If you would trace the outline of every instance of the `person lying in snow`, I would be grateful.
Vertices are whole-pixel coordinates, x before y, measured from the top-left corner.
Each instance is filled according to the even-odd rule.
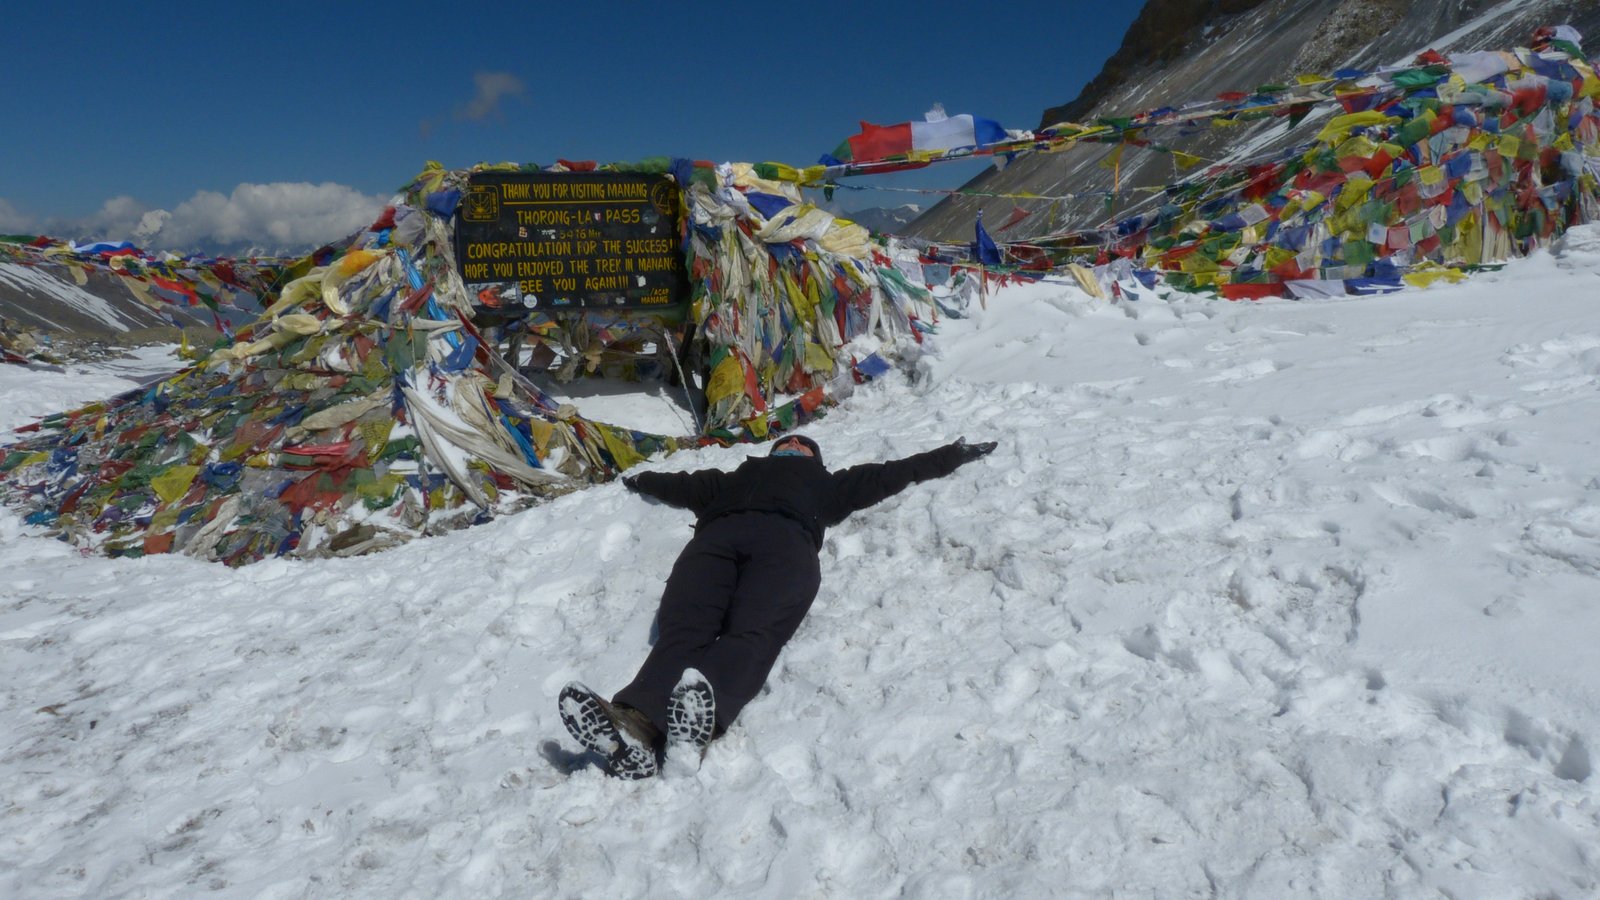
[[[724,733],[764,683],[780,651],[807,614],[820,585],[819,553],[826,528],[919,482],[944,475],[995,450],[996,443],[967,444],[962,440],[902,459],[827,471],[817,442],[798,434],[777,440],[768,456],[747,458],[735,471],[705,470],[686,473],[646,473],[622,479],[628,489],[696,513],[695,535],[676,560],[660,603],[657,640],[632,682],[608,701],[578,682],[568,684],[559,697],[563,724],[582,745],[606,757],[610,773],[627,779],[656,775],[668,740],[702,752],[713,737]]]

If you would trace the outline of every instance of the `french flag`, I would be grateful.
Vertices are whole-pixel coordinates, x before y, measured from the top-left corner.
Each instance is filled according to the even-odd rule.
[[[1007,136],[1004,128],[995,121],[967,114],[946,116],[941,107],[926,113],[925,121],[882,126],[861,121],[861,133],[848,138],[849,161],[862,162],[906,155],[914,151],[937,151],[984,147],[1005,140]]]

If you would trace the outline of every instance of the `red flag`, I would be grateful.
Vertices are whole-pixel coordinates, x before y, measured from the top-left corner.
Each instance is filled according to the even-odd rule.
[[[907,154],[912,148],[911,122],[888,126],[879,126],[863,121],[860,134],[852,136],[848,139],[854,161],[882,159],[890,156]]]
[[[995,230],[998,232],[1003,232],[1019,223],[1030,215],[1029,211],[1020,207],[1014,207],[1005,223]]]

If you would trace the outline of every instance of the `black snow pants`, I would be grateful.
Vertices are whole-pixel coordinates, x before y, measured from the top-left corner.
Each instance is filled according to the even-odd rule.
[[[745,512],[720,517],[704,524],[680,554],[667,581],[659,611],[657,640],[633,681],[614,696],[614,701],[639,709],[665,733],[670,694],[686,668],[695,668],[705,676],[714,691],[717,734],[725,731],[764,684],[780,652],[805,617],[821,584],[818,550],[806,529],[794,519],[775,513]]]

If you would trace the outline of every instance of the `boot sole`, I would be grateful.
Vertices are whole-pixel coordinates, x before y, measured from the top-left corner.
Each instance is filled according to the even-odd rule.
[[[658,766],[654,751],[625,734],[617,724],[609,704],[586,686],[575,682],[567,685],[560,694],[558,705],[562,721],[569,732],[581,745],[605,758],[608,771],[616,777],[632,780],[652,777],[657,774]]]
[[[697,671],[690,670],[674,689],[669,700],[667,736],[670,743],[690,745],[703,754],[715,733],[715,702],[712,688]]]

